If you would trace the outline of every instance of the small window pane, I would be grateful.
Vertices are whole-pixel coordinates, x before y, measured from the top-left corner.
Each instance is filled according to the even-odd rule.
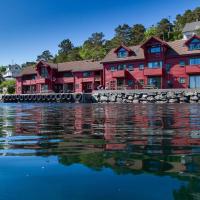
[[[134,67],[131,63],[129,66],[128,64],[128,69],[129,71],[133,71],[134,69]]]
[[[140,70],[143,70],[144,68],[144,64],[140,64],[139,67]]]
[[[180,77],[179,80],[180,83],[183,84],[186,82],[186,79],[182,77]]]
[[[186,65],[185,62],[186,61],[180,61],[179,64],[182,68],[183,67]]]

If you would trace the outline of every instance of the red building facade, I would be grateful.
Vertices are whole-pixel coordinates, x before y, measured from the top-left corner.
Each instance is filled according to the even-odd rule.
[[[61,63],[57,64],[49,63],[41,61],[35,66],[28,67],[23,69],[19,77],[17,77],[16,88],[16,93],[19,94],[43,93],[68,93],[68,92],[72,93],[91,92],[99,87],[103,85],[103,69],[102,65],[98,62],[86,61],[80,61]]]
[[[122,44],[118,48],[111,50],[101,62],[83,61],[78,61],[55,64],[41,61],[37,65],[23,69],[21,75],[17,77],[16,90],[17,94],[37,93],[48,92],[74,92],[78,93],[85,92],[91,92],[98,89],[102,86],[106,89],[114,90],[119,89],[137,89],[160,88],[200,88],[200,39],[198,36],[194,36],[187,41],[183,40],[179,40],[171,42],[166,42],[154,37],[151,38],[141,45],[129,47]]]
[[[104,80],[105,88],[110,89],[132,89],[155,88],[200,88],[200,37],[195,36],[188,41],[180,40],[172,42],[166,42],[154,37],[151,38],[141,45],[138,46],[128,47],[122,44],[119,48],[113,50],[104,58],[102,62],[104,66]]]

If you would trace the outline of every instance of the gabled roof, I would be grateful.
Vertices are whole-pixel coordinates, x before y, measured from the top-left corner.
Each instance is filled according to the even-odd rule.
[[[44,61],[40,61],[36,64],[36,68],[41,65],[48,66],[53,69],[57,69],[58,68],[58,64],[51,63]]]
[[[58,64],[58,72],[69,71],[75,72],[90,71],[103,70],[103,66],[100,63],[100,62],[88,60],[83,60],[81,61],[76,61],[61,63]]]
[[[30,66],[23,68],[22,69],[20,73],[17,77],[20,77],[26,75],[33,75],[37,73],[36,70],[35,64],[34,66]]]
[[[123,48],[129,52],[129,53],[133,52],[132,49],[131,49],[122,43],[118,48],[116,48],[114,52],[116,53],[122,48]]]
[[[196,35],[193,36],[188,40],[185,42],[185,45],[188,45],[193,39],[197,39],[200,40],[200,37]]]
[[[187,23],[186,23],[185,27],[184,27],[182,32],[185,33],[186,32],[190,32],[195,31],[199,29],[200,29],[200,21],[195,21],[197,22]]]
[[[147,44],[152,41],[156,41],[164,45],[168,46],[168,44],[164,41],[159,38],[155,37],[150,37],[149,39],[144,42],[141,46],[141,48],[144,48],[146,45]]]
[[[90,71],[103,70],[103,67],[101,63],[100,65],[100,62],[93,61],[89,60],[86,60],[82,61],[76,61],[61,63],[56,64],[52,63],[48,63],[44,61],[40,61],[40,62],[33,66],[30,66],[22,69],[22,70],[18,77],[20,77],[26,75],[33,75],[37,73],[36,68],[42,64],[42,65],[52,67],[50,68],[55,69],[59,72],[69,71],[73,72],[77,72]]]
[[[144,53],[144,49],[139,45],[135,46],[130,46],[129,48],[133,50],[135,54],[124,58],[118,58],[115,52],[114,53],[115,49],[112,49],[106,56],[102,61],[101,63],[107,63],[120,62],[127,61],[140,60],[144,60],[145,58]],[[183,40],[177,40],[175,41],[169,42],[165,42],[165,44],[169,46],[167,53],[166,51],[166,56],[174,56],[187,55],[191,55],[200,54],[200,50],[197,50],[189,51],[188,47],[185,45],[185,41]]]

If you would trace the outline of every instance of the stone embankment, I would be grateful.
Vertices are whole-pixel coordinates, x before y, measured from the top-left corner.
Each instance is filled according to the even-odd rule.
[[[162,89],[158,90],[135,90],[127,91],[129,90],[121,91],[94,91],[92,95],[94,99],[95,102],[100,103],[155,103],[159,104],[172,103],[199,103],[200,105],[200,89],[198,90],[186,89]]]

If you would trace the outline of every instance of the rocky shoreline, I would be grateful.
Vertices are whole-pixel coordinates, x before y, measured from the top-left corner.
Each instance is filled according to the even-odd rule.
[[[137,91],[96,91],[92,94],[93,98],[96,103],[155,103],[159,104],[172,103],[199,103],[200,105],[200,90],[174,90],[170,89],[172,90],[147,90],[141,91],[143,90]]]

